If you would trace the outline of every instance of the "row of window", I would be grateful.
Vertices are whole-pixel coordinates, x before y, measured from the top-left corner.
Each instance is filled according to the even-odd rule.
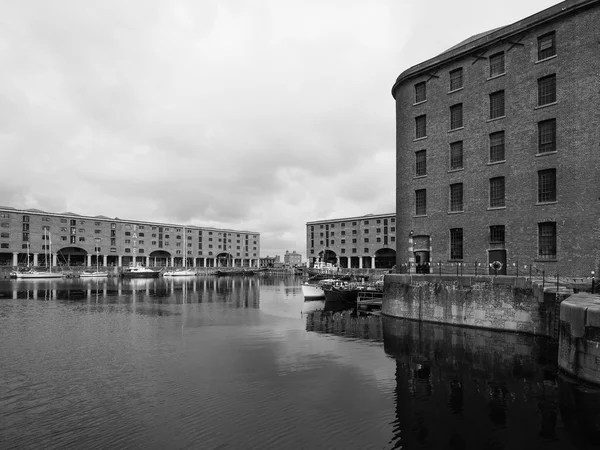
[[[375,232],[379,235],[382,231],[382,228],[376,228]],[[365,230],[362,230],[363,234],[369,234],[371,230],[367,229],[363,229]],[[346,234],[346,230],[342,230],[339,235],[345,236]],[[354,235],[358,234],[358,230],[354,229],[353,231],[352,229],[352,234]],[[390,227],[390,232],[393,233],[395,232],[395,227]],[[335,236],[335,232],[332,231],[328,234],[331,236]],[[320,232],[320,237],[324,237],[324,232]],[[387,227],[384,228],[384,233],[387,234]]]
[[[538,171],[538,184],[537,203],[551,203],[556,202],[557,197],[556,180],[556,169],[547,169]],[[505,186],[506,184],[505,177],[500,177],[489,178],[489,208],[501,208],[505,207]],[[464,212],[464,195],[463,183],[454,183],[449,186],[449,212]],[[427,189],[419,189],[415,191],[415,216],[421,216],[427,215]]]
[[[542,222],[538,224],[538,246],[537,259],[552,260],[557,258],[557,239],[556,222]],[[464,232],[463,228],[454,228],[449,230],[449,238],[450,260],[462,260],[464,255]],[[505,225],[494,225],[489,227],[489,240],[490,244],[504,244],[506,237]]]
[[[538,98],[537,107],[556,103],[557,99],[556,94],[556,75],[552,74],[538,79]],[[489,120],[498,119],[506,116],[506,112],[505,91],[501,90],[489,94]],[[449,127],[449,131],[462,128],[464,123],[463,114],[463,104],[460,103],[450,106]],[[415,117],[415,139],[422,139],[427,137],[427,118],[426,113]]]
[[[145,225],[136,225],[126,224],[124,228],[128,229],[141,230],[145,229]],[[70,220],[62,218],[60,222],[65,224],[70,223],[71,227],[77,227],[77,220],[73,219]],[[161,232],[166,231],[170,231],[170,227],[147,226],[153,230],[157,230]],[[30,216],[26,215],[23,215],[21,220],[25,223],[30,223]],[[10,213],[0,213],[0,218],[10,218]],[[225,236],[232,235],[232,233],[222,232],[217,232],[219,236],[223,235]],[[50,217],[43,216],[41,221],[50,222]],[[116,223],[111,223],[111,229],[116,231]],[[85,225],[87,221],[80,220],[78,225]],[[101,226],[103,222],[94,222],[94,226]],[[10,227],[9,223],[3,223],[2,227]],[[175,232],[182,232],[182,228],[175,228]],[[202,230],[198,230],[198,234],[202,237],[203,231]],[[95,234],[100,234],[102,230],[95,230]],[[187,229],[187,233],[191,234],[193,230]],[[208,235],[213,235],[213,231],[208,231]],[[44,226],[43,229],[49,230],[49,226]],[[258,238],[258,235],[253,235],[254,240]],[[66,231],[66,228],[62,227],[60,231]],[[79,229],[79,232],[85,232],[85,229]],[[241,237],[241,234],[236,234],[236,237]],[[248,235],[243,237],[248,240]],[[124,234],[129,235],[129,231]],[[139,234],[143,237],[143,232]]]
[[[551,32],[543,35],[538,38],[538,62],[556,56],[556,45],[555,32]],[[489,58],[489,77],[492,78],[502,75],[506,73],[505,52],[501,51],[493,54]],[[449,71],[449,93],[464,88],[463,68],[457,68]],[[417,104],[427,100],[427,83],[424,81],[414,85],[414,103]]]
[[[332,224],[327,224],[327,228],[335,228],[335,223],[330,223]],[[363,220],[363,225],[368,225],[370,224],[370,220]],[[358,221],[352,221],[350,226],[356,226],[358,225]],[[322,229],[326,228],[326,224],[320,224],[318,228]],[[376,224],[380,224],[382,223],[382,219],[376,219]],[[388,219],[392,223],[396,222],[394,217],[393,217]],[[387,217],[386,219],[383,219],[383,223],[387,226],[388,221]],[[343,222],[339,225],[342,227],[346,227],[346,222]],[[311,225],[311,231],[314,231],[314,225]]]
[[[557,151],[556,138],[557,134],[556,129],[556,119],[552,118],[544,121],[538,122],[538,140],[537,153],[538,155]],[[489,133],[489,163],[493,163],[505,161],[506,149],[505,130]],[[449,144],[449,170],[458,170],[464,168],[464,162],[463,141],[456,141]],[[419,177],[427,175],[427,150],[423,149],[415,152],[415,176]]]
[[[374,239],[377,243],[381,243],[382,242],[382,238],[378,237]],[[359,241],[358,240],[357,238],[352,238],[351,243],[355,244]],[[369,243],[370,242],[369,238],[363,238],[363,242],[365,243]],[[342,245],[346,244],[346,239],[342,239],[341,238],[340,243]],[[331,245],[335,245],[335,240],[330,240],[329,243]],[[391,236],[389,241],[394,242],[395,241],[395,237]],[[321,240],[319,241],[321,246],[325,245],[325,241]],[[384,239],[385,242],[388,239]],[[310,247],[314,246],[314,242],[312,246]]]

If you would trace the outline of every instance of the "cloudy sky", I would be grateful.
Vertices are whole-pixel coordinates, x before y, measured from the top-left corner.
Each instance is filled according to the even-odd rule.
[[[394,102],[389,91],[400,72],[443,51],[474,34],[509,24],[558,3],[554,0],[486,2],[477,0],[190,0],[2,0],[0,8],[0,205],[52,211],[228,228],[261,232],[261,256],[283,254],[288,250],[306,254],[305,224],[309,221],[374,213],[389,213],[395,210],[395,151]]]

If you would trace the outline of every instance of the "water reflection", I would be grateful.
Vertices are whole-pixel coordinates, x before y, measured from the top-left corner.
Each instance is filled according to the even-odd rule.
[[[137,302],[175,304],[222,302],[224,298],[229,306],[243,308],[259,308],[260,278],[246,277],[180,277],[149,279],[123,279],[114,277],[101,279],[86,279],[12,280],[0,281],[0,298],[16,299],[84,301],[94,303]]]
[[[556,346],[545,338],[383,318],[384,349],[387,354],[396,360],[396,396],[395,448],[452,448],[456,449],[479,448],[507,449],[520,448],[546,448],[551,449],[588,448],[597,443],[600,406],[598,392],[576,390],[577,383],[566,383],[557,374]],[[594,419],[583,421],[575,418],[582,404],[587,404],[586,412]],[[583,428],[587,433],[577,432]]]

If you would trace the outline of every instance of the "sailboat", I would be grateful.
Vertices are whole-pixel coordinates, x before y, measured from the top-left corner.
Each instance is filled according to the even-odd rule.
[[[108,277],[108,272],[106,271],[99,271],[99,253],[97,249],[96,252],[96,271],[83,271],[80,275],[80,277],[90,278],[91,277],[99,278],[100,277]]]
[[[44,271],[37,270],[29,267],[29,244],[28,242],[27,252],[28,270],[24,272],[16,272],[15,275],[17,279],[29,279],[52,278],[62,278],[63,274],[60,272],[52,272],[52,245],[50,236],[45,229],[44,232],[44,236],[47,236],[47,240],[49,243],[49,252],[47,253],[45,249],[45,254],[46,270]],[[48,266],[48,260],[50,260],[49,269]]]
[[[183,264],[183,269],[179,270],[173,270],[164,272],[162,276],[195,276],[197,275],[196,271],[192,268],[187,268],[187,239],[185,231],[185,228],[183,228],[184,248],[183,253],[184,251]]]

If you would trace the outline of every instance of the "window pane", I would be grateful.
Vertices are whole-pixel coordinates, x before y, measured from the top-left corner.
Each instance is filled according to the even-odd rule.
[[[505,100],[504,91],[499,91],[494,93],[490,94],[490,119],[501,117],[505,115]]]
[[[450,91],[452,91],[460,88],[463,87],[463,73],[462,68],[459,68],[454,70],[450,72]]]
[[[556,243],[556,222],[545,222],[538,224],[538,256],[543,259],[555,259],[557,254]]]
[[[463,211],[463,187],[462,183],[459,183],[450,185],[450,212]]]
[[[545,77],[538,79],[538,106],[556,102],[556,75],[555,74]]]
[[[423,176],[427,174],[426,155],[426,150],[422,150],[415,153],[416,159],[416,176]]]
[[[450,145],[450,170],[454,170],[463,168],[463,141],[452,143]]]
[[[450,107],[450,129],[454,129],[459,128],[463,126],[463,109],[462,104],[458,104]]]
[[[417,83],[415,86],[415,103],[418,103],[426,100],[426,83],[424,82],[420,82],[422,83]]]
[[[494,226],[490,226],[490,243],[494,243],[498,244],[506,242],[505,241],[505,226],[503,225],[496,225]]]
[[[457,228],[455,229],[450,229],[450,259],[463,259],[463,228]]]
[[[420,138],[424,137],[427,135],[426,130],[426,117],[427,116],[423,115],[415,118],[416,132],[415,134],[417,139]]]
[[[505,160],[505,136],[504,131],[494,133],[490,134],[490,162],[496,162]]]
[[[556,201],[556,169],[546,169],[538,172],[538,202],[551,202]]]
[[[556,51],[555,34],[554,32],[547,34],[538,38],[538,60],[540,60],[556,55]]]
[[[498,75],[505,73],[505,66],[504,53],[500,52],[490,56],[490,77]]]
[[[490,179],[490,207],[505,207],[505,177],[497,177]]]
[[[418,215],[426,215],[426,191],[427,190],[424,189],[415,191],[415,214]]]
[[[556,151],[556,119],[552,119],[544,121],[538,123],[538,152],[541,153]]]

